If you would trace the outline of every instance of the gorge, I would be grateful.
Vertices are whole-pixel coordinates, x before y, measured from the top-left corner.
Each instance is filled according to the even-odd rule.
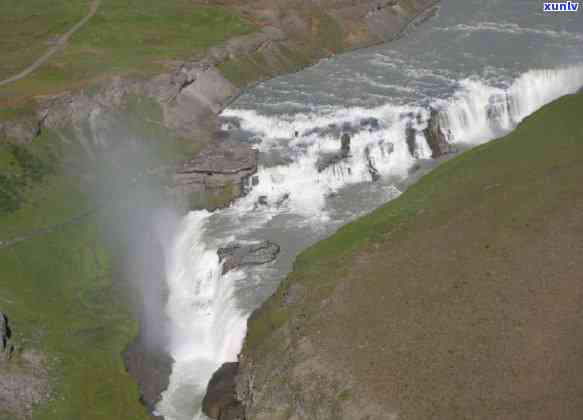
[[[183,222],[173,249],[167,276],[170,294],[167,310],[171,323],[171,351],[174,361],[170,384],[157,410],[167,418],[179,420],[196,417],[209,377],[225,362],[235,362],[244,340],[247,316],[270,295],[292,267],[295,255],[346,223],[400,195],[415,180],[447,156],[506,134],[533,112],[561,96],[577,92],[583,84],[581,16],[551,20],[525,1],[501,9],[498,3],[444,1],[438,15],[405,38],[388,45],[355,52],[328,60],[302,72],[268,81],[247,92],[222,113],[226,135],[251,144],[259,151],[259,168],[250,192],[227,208],[213,212],[191,212]],[[223,274],[217,250],[232,241],[272,240],[282,248],[276,261],[269,266],[249,267]],[[294,418],[301,415],[292,402],[294,393],[282,384],[272,393],[280,393],[276,400],[265,399],[249,418]],[[323,155],[339,151],[341,133],[350,133],[350,155],[319,171],[318,163]],[[261,417],[257,409],[271,414]],[[329,412],[322,418],[337,418]]]

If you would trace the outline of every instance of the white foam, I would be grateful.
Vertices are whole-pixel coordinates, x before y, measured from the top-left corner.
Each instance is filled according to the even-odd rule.
[[[205,211],[196,211],[186,216],[170,254],[167,270],[167,279],[170,292],[167,307],[167,314],[171,322],[170,341],[170,350],[174,361],[168,389],[164,392],[162,400],[156,409],[169,420],[177,420],[190,419],[198,412],[197,407],[191,409],[194,395],[203,393],[211,376],[225,361],[235,361],[245,334],[246,315],[240,312],[233,301],[236,280],[242,274],[234,271],[222,276],[217,249],[207,248],[204,233],[205,226],[211,214]]]
[[[452,31],[465,33],[480,32],[493,32],[516,35],[538,35],[556,39],[578,42],[583,42],[583,34],[538,27],[539,28],[520,26],[519,24],[511,22],[473,22],[468,24],[459,24],[449,27],[435,28],[438,30],[448,32]]]
[[[478,144],[510,130],[526,117],[543,106],[562,96],[574,93],[583,86],[583,64],[560,69],[532,70],[521,75],[506,89],[497,88],[477,79],[466,79],[460,82],[460,90],[450,99],[446,101],[437,101],[435,104],[445,111],[444,126],[450,130],[449,136],[451,142]]]

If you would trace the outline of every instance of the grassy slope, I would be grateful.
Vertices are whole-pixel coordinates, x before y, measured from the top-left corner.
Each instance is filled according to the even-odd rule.
[[[561,99],[532,115],[510,135],[474,149],[438,167],[394,201],[342,229],[300,255],[291,274],[250,324],[244,351],[259,362],[274,349],[282,348],[271,333],[293,318],[302,325],[298,333],[314,340],[322,358],[352,361],[351,369],[358,384],[374,399],[399,402],[403,419],[461,418],[579,418],[583,391],[578,375],[580,371],[583,290],[579,284],[582,270],[583,206],[583,94]],[[284,293],[293,282],[307,286],[307,297],[300,305],[283,306]],[[332,295],[334,303],[323,309],[322,301]]]
[[[139,402],[137,386],[125,371],[120,353],[137,332],[137,326],[128,311],[119,289],[112,279],[112,262],[101,238],[99,224],[95,217],[86,217],[81,223],[69,224],[51,233],[35,237],[8,248],[0,248],[0,309],[10,315],[15,336],[13,340],[20,350],[39,349],[47,359],[54,394],[48,406],[39,407],[34,418],[40,420],[92,419],[119,420],[148,418],[144,409]],[[18,186],[17,209],[6,205],[6,182],[0,186],[3,207],[0,219],[0,241],[19,236],[40,228],[60,223],[86,210],[87,202],[74,180],[61,174],[57,166],[49,164],[59,160],[61,146],[46,134],[25,149],[37,159],[27,158],[19,164],[12,149],[6,144],[0,145],[0,173],[12,175],[11,181]],[[36,177],[28,173],[35,170],[22,168],[24,162],[37,162]]]
[[[72,38],[66,50],[54,57],[44,66],[32,75],[11,85],[0,88],[0,100],[6,104],[33,95],[44,94],[86,84],[90,81],[107,75],[124,73],[150,74],[162,70],[164,61],[188,58],[195,54],[201,54],[209,47],[231,37],[251,32],[254,27],[222,7],[193,5],[191,0],[174,0],[162,2],[155,0],[104,0],[96,16]],[[9,0],[0,4],[0,50],[9,52],[0,56],[0,80],[19,72],[49,47],[45,44],[48,39],[64,32],[88,12],[88,1],[51,0],[49,5],[46,1],[32,0],[23,1]]]
[[[244,87],[257,81],[271,78],[278,74],[293,71],[297,71],[321,58],[327,56],[331,53],[341,53],[344,49],[343,40],[344,36],[340,24],[328,14],[319,9],[310,10],[310,14],[304,17],[311,27],[311,33],[302,34],[304,38],[291,49],[282,46],[278,47],[277,52],[258,51],[251,55],[227,59],[217,66],[225,77],[238,87]]]

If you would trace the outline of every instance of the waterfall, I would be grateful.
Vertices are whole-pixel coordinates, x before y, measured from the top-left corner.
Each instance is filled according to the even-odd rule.
[[[257,146],[261,153],[282,156],[281,163],[260,166],[252,190],[229,208],[209,213],[205,211],[191,212],[185,219],[171,251],[167,277],[170,295],[166,311],[171,321],[170,350],[175,361],[169,385],[157,410],[169,420],[189,420],[199,415],[200,403],[212,373],[224,362],[235,361],[245,335],[247,312],[238,308],[236,294],[238,285],[247,275],[242,271],[233,271],[223,274],[217,253],[217,240],[207,232],[212,218],[221,218],[223,233],[234,238],[243,230],[247,233],[259,228],[275,217],[285,214],[305,223],[324,224],[331,218],[327,204],[330,197],[350,185],[371,184],[380,174],[380,183],[386,182],[386,195],[378,198],[375,206],[399,194],[389,180],[406,178],[417,161],[430,159],[432,153],[425,135],[433,109],[437,109],[443,134],[450,144],[478,144],[510,131],[524,118],[545,104],[563,95],[576,92],[583,84],[583,65],[564,69],[528,71],[505,87],[496,87],[475,78],[459,81],[459,89],[448,99],[434,99],[429,106],[396,106],[389,104],[376,108],[319,109],[314,112],[266,116],[251,110],[229,109],[223,112],[225,117],[239,120],[241,128],[261,140]],[[351,132],[350,155],[337,158],[327,167],[318,169],[318,163],[324,155],[337,153],[340,147],[339,136],[340,132]],[[414,139],[414,154],[406,140]]]

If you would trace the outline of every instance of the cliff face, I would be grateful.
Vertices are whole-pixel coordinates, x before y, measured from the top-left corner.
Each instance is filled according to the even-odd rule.
[[[247,420],[348,419],[541,419],[580,419],[583,400],[583,387],[579,376],[583,346],[579,338],[583,320],[577,315],[583,301],[583,293],[578,280],[583,269],[583,216],[582,162],[583,126],[580,121],[583,95],[561,99],[532,115],[510,135],[466,153],[441,165],[395,200],[302,253],[276,293],[249,319],[247,336],[239,361],[237,396],[245,408]]]

